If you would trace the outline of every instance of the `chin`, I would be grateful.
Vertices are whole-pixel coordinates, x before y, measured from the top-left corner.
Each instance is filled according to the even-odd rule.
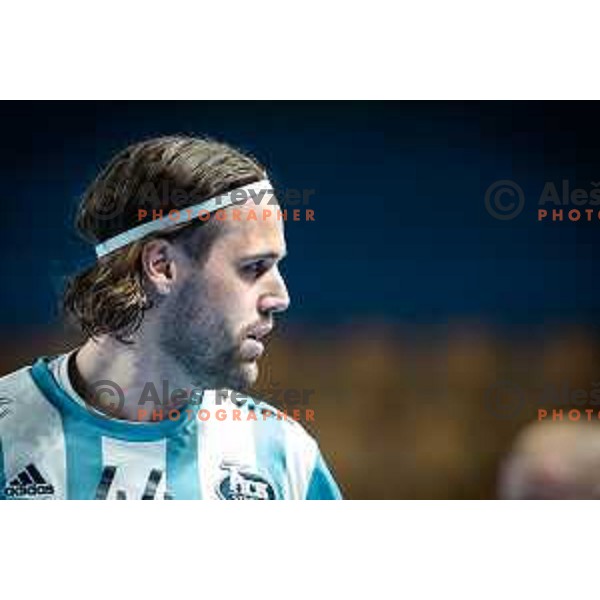
[[[254,362],[248,363],[245,367],[244,372],[249,385],[253,385],[258,378],[259,370],[257,362],[253,361]]]
[[[256,361],[242,363],[236,377],[234,377],[236,385],[232,385],[231,388],[240,391],[248,391],[257,380],[259,370]]]
[[[210,387],[216,389],[228,389],[240,392],[248,392],[256,381],[258,377],[258,366],[255,361],[250,362],[246,361],[236,365],[236,368],[232,369],[218,377],[212,382]]]

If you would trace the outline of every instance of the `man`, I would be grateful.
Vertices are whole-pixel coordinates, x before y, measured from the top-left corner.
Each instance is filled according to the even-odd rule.
[[[82,201],[77,220],[78,231],[96,247],[97,263],[70,281],[63,302],[87,336],[85,344],[59,357],[45,358],[0,379],[0,395],[7,403],[0,419],[0,494],[6,498],[134,499],[333,499],[342,498],[314,440],[296,423],[272,407],[228,390],[246,391],[256,379],[264,342],[274,326],[274,315],[287,309],[290,299],[278,265],[286,253],[282,215],[265,172],[255,160],[223,143],[174,135],[132,145],[117,155],[89,188]],[[119,402],[106,401],[108,388]],[[167,385],[172,394],[156,393]]]

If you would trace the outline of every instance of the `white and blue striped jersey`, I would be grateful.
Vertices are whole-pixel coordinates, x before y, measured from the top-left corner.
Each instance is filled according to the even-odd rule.
[[[341,499],[341,494],[322,456],[316,441],[294,420],[275,417],[277,411],[267,404],[250,401],[240,407],[230,402],[219,403],[215,391],[204,391],[201,406],[211,417],[203,421],[182,410],[180,418],[151,422],[137,422],[112,419],[90,410],[72,388],[68,376],[67,364],[69,353],[52,358],[41,357],[33,364],[0,378],[0,499]],[[219,419],[215,418],[217,410],[225,411]],[[233,419],[233,410],[239,411]]]

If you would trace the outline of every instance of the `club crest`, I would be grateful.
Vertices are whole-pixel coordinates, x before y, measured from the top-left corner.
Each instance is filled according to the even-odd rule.
[[[217,493],[221,499],[230,500],[275,500],[276,496],[273,486],[267,479],[257,474],[251,472],[247,469],[235,463],[223,463],[220,468],[228,472],[219,482],[216,489]]]

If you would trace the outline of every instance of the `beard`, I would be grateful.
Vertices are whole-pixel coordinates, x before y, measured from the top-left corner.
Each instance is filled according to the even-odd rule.
[[[176,295],[163,305],[164,315],[158,339],[158,344],[161,351],[172,358],[176,363],[188,376],[193,383],[206,389],[230,389],[243,392],[248,391],[257,378],[257,364],[253,361],[244,361],[240,355],[241,339],[233,333],[224,315],[207,294],[207,287],[200,279],[190,279],[183,283]]]

